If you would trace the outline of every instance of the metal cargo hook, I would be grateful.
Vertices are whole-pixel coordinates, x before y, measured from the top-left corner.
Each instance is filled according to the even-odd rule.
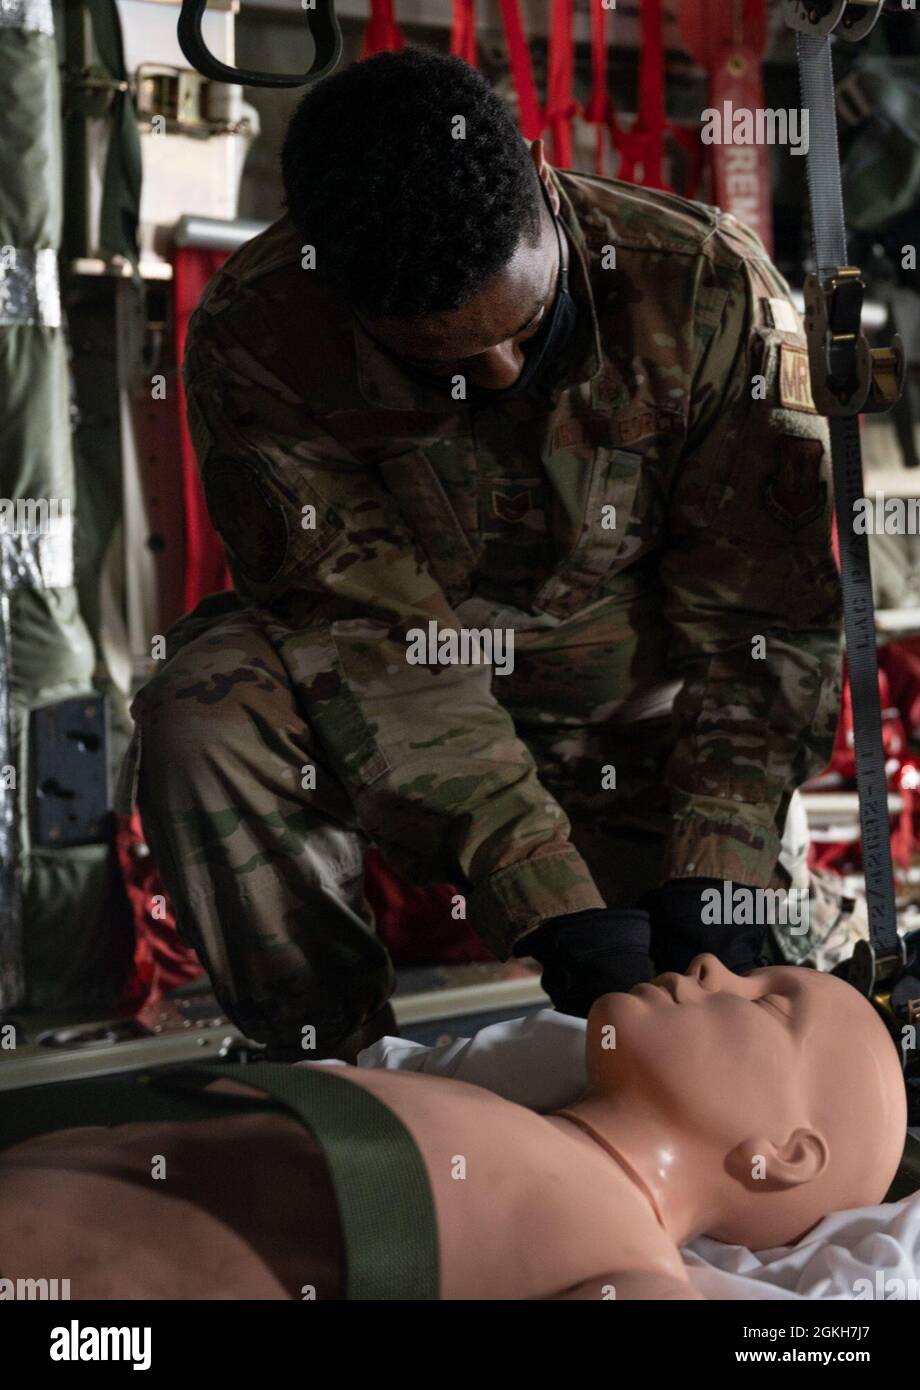
[[[207,0],[183,0],[177,28],[179,43],[183,53],[191,65],[204,76],[214,81],[247,86],[284,88],[311,85],[326,76],[336,67],[341,56],[343,41],[334,6],[334,0],[311,0],[304,6],[308,30],[314,42],[315,50],[312,66],[302,73],[269,73],[228,66],[213,55],[204,42],[201,26],[207,7]]]

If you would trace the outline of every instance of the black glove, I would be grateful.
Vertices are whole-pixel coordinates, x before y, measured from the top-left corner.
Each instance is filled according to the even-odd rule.
[[[638,909],[591,909],[550,919],[517,943],[512,954],[517,956],[532,955],[543,965],[542,986],[559,1012],[585,1017],[595,1000],[606,993],[628,991],[633,985],[651,980],[652,974],[649,952],[649,919],[647,913]]]
[[[702,900],[702,893],[708,889],[717,890],[721,902],[724,889],[723,880],[701,879],[671,880],[640,899],[640,906],[648,911],[651,925],[651,952],[657,974],[669,971],[684,973],[695,956],[704,953],[712,953],[729,969],[739,975],[769,962],[764,953],[768,927],[766,923],[746,925],[703,920],[704,909],[708,918],[713,913]],[[745,885],[733,884],[732,891]]]

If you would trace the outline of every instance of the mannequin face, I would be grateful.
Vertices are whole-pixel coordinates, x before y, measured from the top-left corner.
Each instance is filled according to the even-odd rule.
[[[739,1108],[753,1121],[767,1111],[788,1121],[795,1116],[803,1087],[802,1040],[818,1031],[838,1026],[832,1016],[838,992],[824,990],[813,972],[779,967],[757,971],[745,977],[734,975],[713,956],[697,956],[685,975],[667,973],[627,994],[606,995],[596,1002],[589,1016],[588,1045],[589,1077],[601,1089],[641,1083],[676,1122],[707,1135],[733,1136]],[[611,1024],[616,1028],[615,1048],[598,1031]],[[732,1095],[732,1106],[725,1106],[725,1095]]]
[[[894,1046],[869,1002],[838,978],[801,968],[772,966],[743,977],[732,974],[712,955],[697,956],[685,975],[666,974],[625,994],[605,995],[594,1004],[588,1019],[587,1062],[592,1094],[641,1108],[674,1136],[674,1151],[693,1152],[703,1181],[728,1182],[727,1205],[741,1192],[751,1208],[751,1197],[812,1187],[814,1212],[805,1201],[784,1201],[793,1230],[766,1221],[769,1244],[793,1238],[830,1210],[881,1201],[903,1151],[906,1110],[903,1082]],[[730,1223],[731,1234],[708,1230],[724,1239],[738,1239],[738,1225]],[[745,1236],[758,1223],[744,1221]]]

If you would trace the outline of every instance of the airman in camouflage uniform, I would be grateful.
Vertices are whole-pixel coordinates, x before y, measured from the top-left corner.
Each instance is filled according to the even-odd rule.
[[[828,761],[839,704],[839,586],[830,543],[827,435],[802,383],[804,339],[785,284],[751,231],[715,209],[597,177],[550,169],[567,241],[578,326],[545,398],[474,406],[406,371],[301,265],[301,238],[286,216],[237,252],[212,281],[193,319],[184,371],[192,433],[211,513],[226,546],[237,591],[206,600],[170,634],[167,663],[137,698],[133,769],[146,828],[187,938],[199,951],[229,1012],[252,1037],[295,1045],[312,1023],[329,1049],[386,1001],[394,978],[362,897],[362,851],[372,842],[409,881],[457,883],[475,928],[499,958],[549,917],[629,903],[664,880],[700,877],[779,887],[778,848],[792,791]],[[483,665],[410,665],[407,633],[434,620],[440,629],[513,629],[515,669],[502,676]]]

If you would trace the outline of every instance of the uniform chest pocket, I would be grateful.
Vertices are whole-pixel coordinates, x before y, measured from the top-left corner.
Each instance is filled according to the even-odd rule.
[[[641,452],[609,447],[560,450],[546,458],[545,467],[556,493],[554,528],[559,558],[553,573],[534,598],[536,609],[558,617],[567,617],[582,607],[607,573],[628,563],[642,543],[634,513],[643,459]]]

